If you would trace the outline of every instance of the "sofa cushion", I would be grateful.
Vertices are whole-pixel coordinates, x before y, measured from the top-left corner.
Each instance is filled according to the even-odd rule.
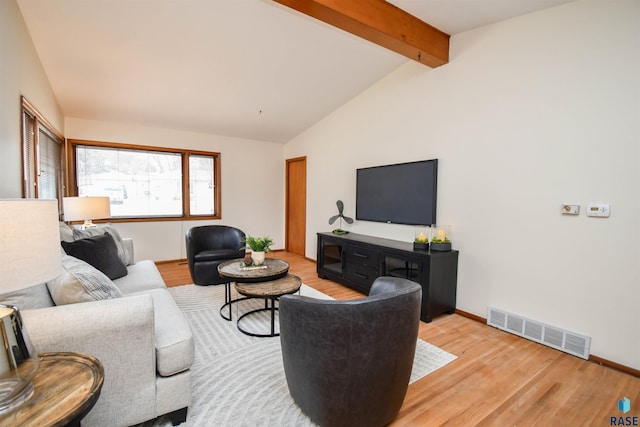
[[[154,326],[156,354],[157,373],[162,376],[170,376],[190,368],[194,361],[195,355],[194,340],[188,323],[166,288],[134,293],[130,295],[146,294],[151,295],[154,307]]]
[[[120,289],[122,293],[127,294],[153,289],[163,289],[167,287],[155,264],[152,260],[141,260],[127,267],[128,273],[126,276],[114,280],[115,285]]]
[[[108,223],[98,225],[95,227],[88,228],[83,230],[79,229],[73,229],[72,233],[73,235],[73,240],[78,240],[101,235],[108,233],[112,236],[116,245],[119,257],[126,266],[133,264],[133,258],[132,251],[128,251],[123,239],[117,229],[112,224]]]
[[[21,310],[27,310],[41,308],[50,307],[55,305],[52,299],[45,283],[43,283],[24,289],[23,289],[0,295],[0,304],[16,306]]]
[[[60,240],[63,241],[69,242],[73,242],[75,239],[73,235],[73,229],[68,225],[64,222],[60,221],[59,226]]]
[[[73,242],[60,242],[63,248],[67,254],[84,261],[95,267],[111,279],[115,279],[127,275],[127,268],[118,256],[117,248],[113,237],[107,232],[103,233],[105,234],[77,240]]]
[[[101,272],[87,263],[71,256],[67,255],[62,258],[63,273],[60,276],[46,283],[52,298],[56,305],[61,305],[115,298],[123,297],[123,295],[110,279]]]

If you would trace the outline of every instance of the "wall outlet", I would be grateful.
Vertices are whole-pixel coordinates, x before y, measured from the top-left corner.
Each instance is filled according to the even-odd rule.
[[[565,215],[579,215],[580,210],[580,206],[578,205],[573,205],[565,204],[561,206],[561,213]]]

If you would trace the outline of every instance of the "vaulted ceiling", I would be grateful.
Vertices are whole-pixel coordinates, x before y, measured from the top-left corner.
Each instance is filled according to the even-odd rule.
[[[192,131],[282,143],[286,142],[407,61],[406,57],[270,0],[17,0],[45,71],[65,116]],[[393,4],[446,33],[452,35],[502,20],[565,3],[571,0],[390,0]]]

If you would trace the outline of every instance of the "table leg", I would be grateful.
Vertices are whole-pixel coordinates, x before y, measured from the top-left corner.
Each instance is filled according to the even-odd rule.
[[[231,290],[231,282],[227,282],[224,284],[225,288],[225,301],[224,305],[220,308],[220,314],[223,319],[230,321],[232,320],[232,309],[231,307],[232,303]],[[223,314],[223,310],[225,309],[225,306],[228,306],[228,313],[229,311],[228,317]]]
[[[275,336],[275,298],[269,298],[271,301],[271,336]]]

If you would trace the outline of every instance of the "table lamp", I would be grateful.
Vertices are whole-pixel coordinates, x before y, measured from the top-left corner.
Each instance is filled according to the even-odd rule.
[[[94,219],[103,219],[111,217],[110,208],[110,197],[63,197],[63,203],[64,221],[73,221],[84,220],[84,224],[79,228],[85,229],[97,226],[91,222]]]
[[[0,294],[18,291],[36,285],[41,284],[62,274],[60,243],[58,221],[58,200],[20,199],[0,199]],[[8,305],[0,305],[0,414],[10,411],[30,398],[33,392],[32,379],[38,369],[38,358],[34,351],[17,307]]]

